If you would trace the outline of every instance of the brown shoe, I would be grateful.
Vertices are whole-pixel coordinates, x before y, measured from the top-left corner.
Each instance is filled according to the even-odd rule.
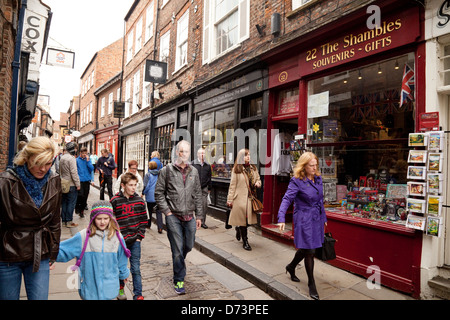
[[[71,228],[78,227],[78,224],[73,222],[68,222],[66,226],[66,227]]]

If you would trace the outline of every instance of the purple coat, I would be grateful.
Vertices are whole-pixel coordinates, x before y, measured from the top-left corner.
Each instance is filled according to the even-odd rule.
[[[285,222],[285,215],[292,202],[294,202],[293,226],[294,230],[294,244],[297,249],[313,249],[321,247],[324,239],[324,223],[327,221],[323,202],[323,191],[322,178],[315,176],[315,183],[306,178],[302,180],[298,178],[291,178],[288,188],[282,200],[278,214],[278,223]]]

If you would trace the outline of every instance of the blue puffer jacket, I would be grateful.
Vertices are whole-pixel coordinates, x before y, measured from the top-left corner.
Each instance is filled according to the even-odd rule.
[[[143,194],[145,195],[146,202],[156,202],[154,197],[155,193],[155,188],[158,177],[159,171],[158,169],[152,169],[154,170],[149,170],[145,176],[144,179],[143,184],[144,182],[145,187],[142,193]]]
[[[129,276],[130,272],[128,268],[128,258],[116,235],[115,235],[108,241],[108,231],[103,231],[97,230],[96,234],[89,238],[83,258],[79,269],[79,280],[78,285],[80,297],[84,300],[111,300],[117,297],[119,290],[119,280],[125,279]],[[81,254],[86,236],[86,229],[84,229],[69,239],[61,242],[56,262],[67,262],[75,258],[79,258]]]

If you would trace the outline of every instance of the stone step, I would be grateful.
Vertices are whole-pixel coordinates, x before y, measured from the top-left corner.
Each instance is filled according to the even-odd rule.
[[[447,279],[440,276],[437,276],[432,279],[428,281],[429,286],[433,288],[438,290],[438,296],[445,299],[450,299],[450,279]]]

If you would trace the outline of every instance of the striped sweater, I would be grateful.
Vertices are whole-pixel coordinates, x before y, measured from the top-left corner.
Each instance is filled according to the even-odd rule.
[[[119,225],[121,233],[127,245],[128,246],[132,244],[137,240],[142,240],[145,236],[145,232],[147,224],[147,215],[145,201],[137,194],[127,199],[120,190],[110,201],[112,205],[115,217]]]

